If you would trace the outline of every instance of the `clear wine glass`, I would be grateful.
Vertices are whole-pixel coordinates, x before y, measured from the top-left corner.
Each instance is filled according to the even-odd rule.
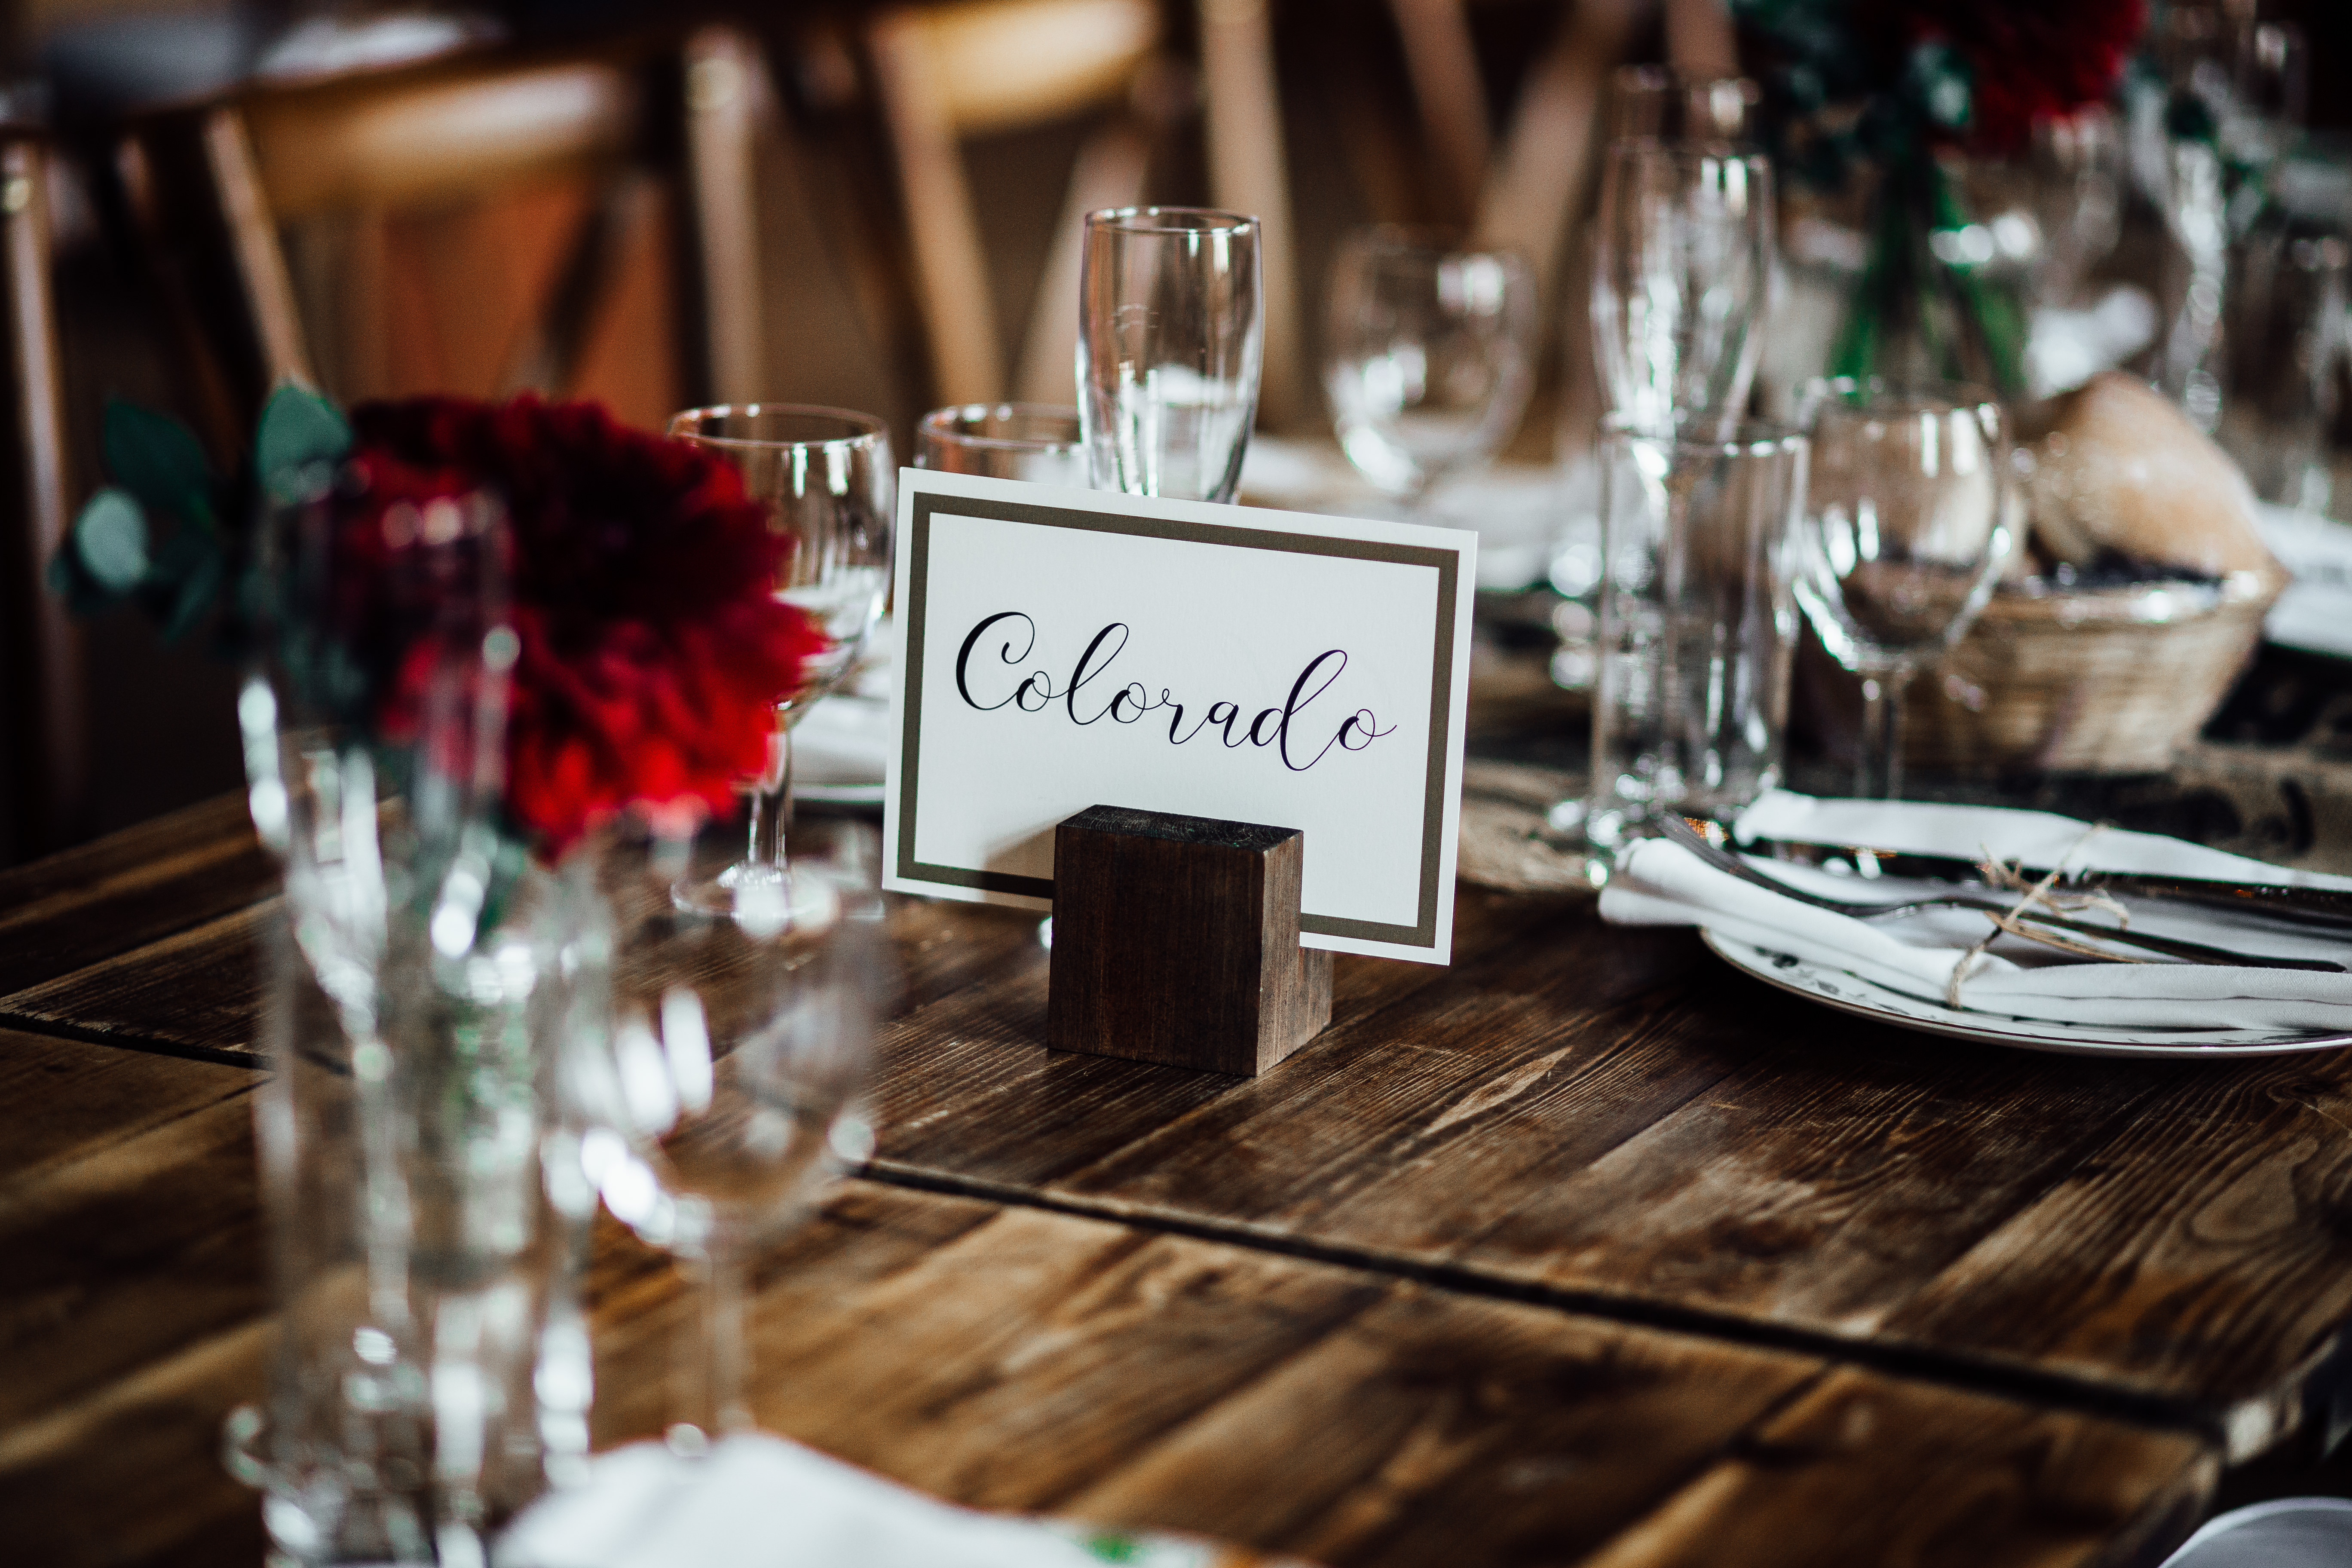
[[[1082,488],[1089,485],[1088,463],[1076,408],[1013,403],[965,405],[937,409],[924,416],[918,426],[914,466],[929,469]]]
[[[1230,502],[1236,489],[1258,397],[1263,352],[1259,224],[1255,217],[1206,209],[1132,206],[1090,213],[1085,226],[1076,372],[1078,404],[1094,487],[1132,494]]]
[[[871,1153],[871,1135],[857,1101],[889,975],[887,941],[876,924],[845,917],[837,877],[805,876],[791,901],[743,897],[724,919],[681,918],[667,893],[691,847],[633,820],[609,831],[599,847],[598,882],[611,912],[612,1010],[566,1041],[567,1081],[583,1119],[583,1164],[613,1215],[686,1267],[703,1292],[702,1323],[681,1358],[683,1408],[670,1430],[673,1447],[691,1456],[722,1435],[751,1426],[743,1317],[745,1269],[754,1250],[807,1215],[833,1173]]]
[[[1517,426],[1532,384],[1535,308],[1532,274],[1523,259],[1509,251],[1475,249],[1444,232],[1381,226],[1346,236],[1333,264],[1325,382],[1342,449],[1365,478],[1415,512],[1433,484],[1450,472],[1488,460]]]
[[[1861,679],[1864,707],[1856,795],[1894,799],[1900,789],[1901,698],[1912,676],[1961,637],[1986,604],[2017,540],[2009,429],[2001,408],[1990,391],[1956,383],[1908,386],[1838,377],[1811,383],[1800,393],[1800,412],[1812,444],[1807,495],[1792,552],[1793,595],[1830,655]]]
[[[707,448],[740,469],[750,496],[766,508],[771,528],[793,542],[776,586],[777,595],[812,616],[829,640],[824,651],[809,661],[800,689],[781,696],[768,769],[740,786],[751,803],[746,857],[712,878],[683,877],[674,891],[679,908],[715,916],[735,913],[747,893],[761,910],[803,896],[821,903],[833,895],[797,884],[791,875],[786,840],[791,810],[791,728],[848,675],[884,606],[889,589],[896,475],[887,427],[879,418],[848,410],[792,405],[751,404],[688,410],[672,417],[669,434]]]
[[[1763,155],[1728,148],[1631,140],[1612,146],[1603,184],[1591,303],[1597,358],[1612,411],[1626,426],[1662,436],[1696,422],[1700,438],[1719,438],[1743,414],[1760,351],[1774,266],[1774,205],[1769,163]]]

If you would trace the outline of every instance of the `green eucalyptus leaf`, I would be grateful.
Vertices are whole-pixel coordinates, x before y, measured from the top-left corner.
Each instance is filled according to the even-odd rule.
[[[206,552],[194,561],[172,598],[161,632],[165,642],[176,641],[202,621],[219,597],[226,575],[224,559],[216,550]]]
[[[114,481],[150,510],[173,514],[201,526],[211,526],[213,478],[200,442],[192,431],[173,418],[116,397],[108,401],[103,416],[102,440],[106,466]]]
[[[99,491],[85,506],[73,525],[69,543],[78,565],[100,589],[116,596],[131,592],[145,580],[152,564],[148,521],[138,500],[125,490],[109,487]]]
[[[273,391],[265,405],[255,437],[255,468],[267,490],[282,501],[295,501],[315,491],[322,473],[349,452],[354,436],[347,420],[333,404],[314,391],[286,382]]]

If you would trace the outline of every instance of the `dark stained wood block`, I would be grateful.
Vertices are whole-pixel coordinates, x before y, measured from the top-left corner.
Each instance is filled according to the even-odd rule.
[[[1098,805],[1059,824],[1055,837],[1055,919],[1047,1026],[1050,1047],[1248,1076],[1276,1065],[1327,1026],[1331,1016],[1331,954],[1298,946],[1304,837],[1298,830]]]

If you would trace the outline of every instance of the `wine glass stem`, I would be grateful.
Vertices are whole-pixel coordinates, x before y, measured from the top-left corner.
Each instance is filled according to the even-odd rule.
[[[713,1440],[728,1433],[750,1429],[754,1424],[745,1398],[746,1362],[744,1308],[746,1267],[739,1247],[713,1239],[698,1268],[702,1302],[702,1318],[690,1379],[687,1419]]]
[[[747,863],[752,866],[782,868],[787,864],[787,837],[792,811],[792,743],[790,728],[780,712],[771,745],[771,762],[767,773],[751,793]]]
[[[1910,673],[1906,669],[1864,678],[1862,684],[1864,702],[1863,727],[1854,794],[1861,798],[1897,799],[1901,787],[1903,693]]]

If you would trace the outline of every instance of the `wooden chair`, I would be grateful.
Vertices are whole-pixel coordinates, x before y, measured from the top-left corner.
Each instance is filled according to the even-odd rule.
[[[209,368],[197,376],[217,442],[233,447],[269,385],[290,376],[346,399],[426,391],[598,396],[641,426],[694,401],[761,395],[761,303],[751,164],[761,100],[757,50],[734,32],[710,27],[677,48],[633,48],[556,57],[478,55],[344,79],[251,87],[225,100],[171,110],[131,128],[116,158],[126,205],[155,263],[158,282]]]
[[[1162,27],[1154,0],[961,0],[958,3],[886,9],[867,23],[866,46],[896,168],[919,310],[929,352],[929,399],[937,405],[1019,399],[1065,405],[1073,401],[1072,366],[1076,342],[1079,235],[1086,212],[1141,200],[1153,139],[1169,116],[1153,96]],[[1096,119],[1080,147],[1023,335],[1023,346],[1008,372],[989,262],[962,146],[970,139],[1079,118]]]
[[[0,820],[0,864],[60,847],[79,836],[87,765],[88,740],[79,635],[63,604],[45,589],[44,572],[69,524],[75,494],[68,467],[48,229],[50,150],[37,132],[0,124],[0,279],[5,279],[6,375],[0,386],[0,482],[6,497],[0,521],[6,554],[0,565],[0,710],[5,813]]]

